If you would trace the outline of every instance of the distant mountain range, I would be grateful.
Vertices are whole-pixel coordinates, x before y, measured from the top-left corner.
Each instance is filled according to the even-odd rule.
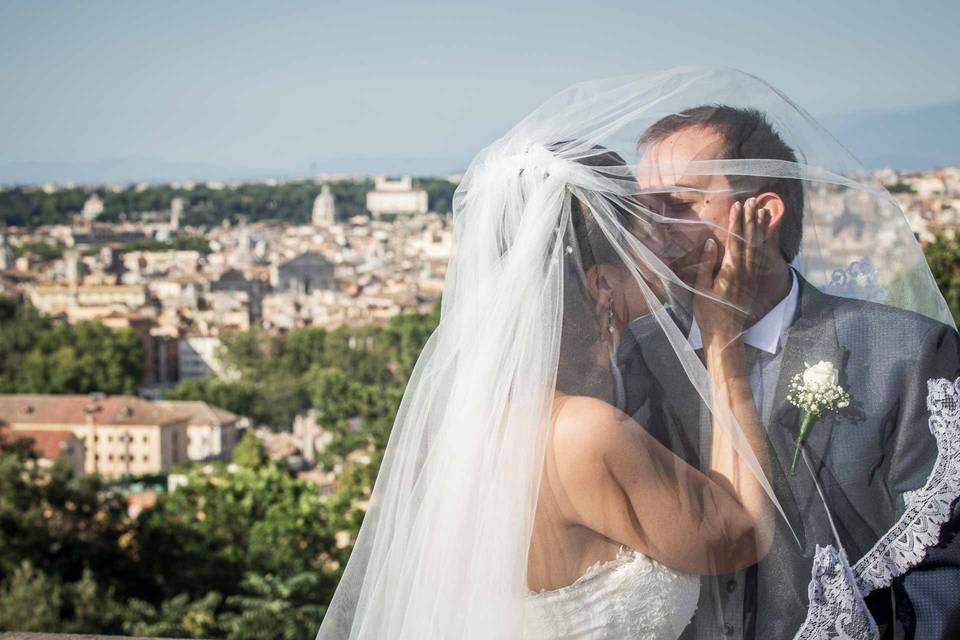
[[[960,166],[960,100],[928,106],[891,110],[866,110],[817,118],[845,147],[867,167],[873,169],[886,168],[923,170],[945,166]],[[32,184],[76,182],[100,184],[138,182],[164,182],[194,180],[232,180],[298,177],[307,175],[307,167],[237,167],[198,162],[179,162],[147,157],[125,157],[81,162],[34,162],[0,161],[0,184]],[[347,157],[323,160],[316,165],[322,170],[334,173],[377,174],[447,175],[465,168],[463,159],[472,156],[468,151],[445,157],[382,157]]]
[[[73,162],[54,161],[50,162],[37,161],[21,162],[0,160],[0,184],[33,184],[56,183],[107,184],[140,182],[161,183],[194,180],[228,180],[257,179],[282,176],[285,172],[274,169],[255,169],[233,168],[210,163],[171,161],[147,157],[120,157],[107,159]]]
[[[885,168],[922,170],[946,166],[960,166],[960,100],[951,102],[907,109],[863,111],[817,118],[847,149],[867,167],[873,169]]]

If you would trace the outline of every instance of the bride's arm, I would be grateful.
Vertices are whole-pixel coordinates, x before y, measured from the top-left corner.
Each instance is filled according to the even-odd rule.
[[[758,520],[757,510],[746,507],[730,483],[713,478],[692,467],[666,448],[629,417],[607,403],[589,397],[570,397],[557,415],[551,445],[558,480],[564,497],[562,510],[568,522],[592,529],[618,543],[629,546],[677,570],[696,574],[729,573],[755,563],[766,550],[762,544],[764,523]]]
[[[767,449],[749,380],[743,340],[744,326],[750,314],[759,315],[769,302],[759,300],[761,289],[772,291],[777,288],[769,284],[761,285],[762,278],[771,276],[767,242],[771,217],[765,209],[759,208],[757,198],[750,198],[743,203],[737,202],[731,207],[725,251],[721,258],[718,243],[712,239],[705,243],[697,276],[696,289],[701,295],[694,296],[694,311],[702,333],[706,368],[710,382],[712,429],[710,456],[710,473],[722,483],[728,483],[738,500],[757,524],[756,543],[761,556],[770,548],[773,532],[773,517],[769,498],[743,454],[759,464],[759,472],[769,478]]]
[[[754,533],[755,555],[758,559],[766,554],[772,542],[774,526],[774,514],[769,496],[742,452],[748,452],[766,478],[770,477],[767,449],[748,376],[744,348],[740,339],[728,340],[715,340],[712,344],[708,337],[705,349],[705,357],[715,409],[712,413],[712,432],[709,472],[714,480],[728,487],[755,525]],[[733,434],[740,434],[740,449],[736,448]]]
[[[766,554],[772,541],[773,518],[770,500],[748,462],[758,461],[761,473],[769,477],[765,444],[748,377],[741,335],[746,317],[743,310],[751,307],[764,262],[762,247],[770,220],[752,199],[731,206],[726,250],[722,258],[716,241],[706,241],[696,282],[695,311],[703,335],[706,366],[710,381],[713,426],[709,468],[704,473],[683,461],[623,413],[596,399],[580,397],[565,403],[555,423],[553,446],[562,488],[568,497],[567,516],[575,522],[630,546],[674,568],[693,573],[728,573],[755,563]]]

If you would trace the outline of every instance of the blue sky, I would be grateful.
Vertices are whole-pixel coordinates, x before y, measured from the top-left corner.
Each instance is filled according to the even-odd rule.
[[[74,162],[134,156],[237,167],[272,167],[329,170],[375,158],[424,159],[439,171],[451,170],[553,93],[576,81],[691,64],[720,64],[740,68],[766,79],[816,115],[929,104],[960,99],[960,3],[831,2],[655,2],[415,2],[61,2],[4,0],[0,10],[0,161]]]

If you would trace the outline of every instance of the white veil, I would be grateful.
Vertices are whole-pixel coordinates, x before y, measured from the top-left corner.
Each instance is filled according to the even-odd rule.
[[[792,546],[807,544],[797,536],[804,518],[830,518],[822,506],[788,519],[765,460],[758,458],[738,413],[712,393],[710,375],[689,339],[691,299],[700,296],[747,314],[742,301],[700,289],[675,267],[693,252],[672,241],[679,220],[661,207],[657,196],[678,191],[658,178],[677,171],[647,157],[641,138],[650,125],[699,105],[729,105],[761,112],[796,152],[796,158],[694,159],[682,167],[683,175],[796,181],[804,190],[803,244],[791,265],[806,281],[840,295],[882,302],[952,324],[948,310],[897,205],[822,128],[784,96],[756,78],[728,70],[682,69],[665,73],[579,84],[553,97],[475,157],[454,197],[454,244],[445,285],[439,326],[424,348],[404,394],[361,531],[317,638],[522,638],[525,600],[531,595],[528,570],[531,540],[557,394],[590,397],[625,411],[624,385],[651,394],[669,394],[658,366],[684,378],[691,390],[690,405],[701,405],[728,434],[733,447],[766,496],[767,507]],[[587,267],[601,263],[614,265],[634,283],[626,322],[645,316],[666,349],[664,361],[647,360],[650,371],[624,381],[602,332],[611,331],[591,294]],[[660,455],[675,454],[677,461],[663,480],[684,486],[683,476],[712,477],[708,462],[684,456],[684,424],[659,439]],[[881,225],[889,237],[837,240],[831,226],[852,194],[863,199],[857,214],[864,225]],[[672,513],[636,514],[648,526],[669,526]],[[711,507],[701,499],[702,534],[710,537]],[[808,574],[791,586],[800,604],[806,600]]]

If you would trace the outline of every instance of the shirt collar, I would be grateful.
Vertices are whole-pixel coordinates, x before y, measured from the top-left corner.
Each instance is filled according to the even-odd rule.
[[[797,307],[799,292],[798,281],[795,273],[791,270],[791,287],[788,294],[762,318],[748,329],[743,336],[744,343],[771,354],[776,353],[780,344],[782,336],[791,325],[793,321]],[[703,348],[701,331],[697,322],[694,317],[688,337],[688,342],[693,349],[697,350]]]

